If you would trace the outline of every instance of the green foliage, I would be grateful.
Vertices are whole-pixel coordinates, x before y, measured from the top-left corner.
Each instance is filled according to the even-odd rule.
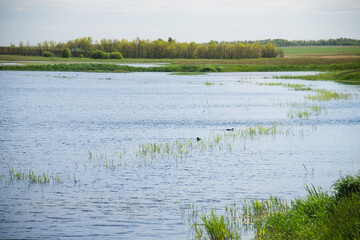
[[[110,54],[102,51],[101,50],[97,50],[93,52],[92,51],[91,58],[96,59],[108,59],[110,58]]]
[[[113,52],[110,54],[110,58],[113,59],[123,59],[123,57],[121,53],[119,52]]]
[[[277,56],[281,57],[282,59],[284,56],[284,50],[281,48],[277,48],[276,51]]]
[[[355,176],[347,176],[338,180],[335,184],[335,192],[334,196],[330,195],[319,188],[311,187],[307,187],[308,196],[304,199],[295,199],[292,203],[288,211],[272,213],[255,221],[255,228],[256,236],[262,239],[345,239],[359,239],[360,235],[360,203],[359,184],[360,175]]]
[[[229,220],[224,218],[223,216],[219,216],[215,215],[214,210],[212,210],[210,216],[203,215],[202,220],[206,231],[210,239],[215,240],[217,240],[236,239],[235,235],[232,233],[231,224]]]
[[[42,54],[43,57],[55,57],[54,53],[48,51],[44,51]]]
[[[225,207],[225,213],[221,215],[216,215],[213,209],[209,214],[203,214],[200,219],[197,208],[192,207],[188,220],[191,225],[197,239],[240,239],[240,233],[250,228],[255,234],[254,239],[271,240],[275,239],[280,240],[296,240],[300,239],[319,240],[337,240],[360,239],[360,174],[353,176],[349,175],[339,179],[334,184],[334,195],[325,192],[320,188],[306,186],[307,195],[304,199],[296,198],[289,204],[275,196],[268,199],[262,200],[253,199],[249,201],[245,200],[242,203],[242,208],[238,207],[234,204]]]
[[[336,199],[339,199],[345,197],[349,197],[350,195],[355,193],[356,194],[360,192],[360,174],[356,176],[354,176],[348,175],[337,180],[333,185],[333,186],[335,190],[335,195]]]
[[[238,65],[168,65],[156,67],[135,67],[123,65],[109,64],[81,63],[75,63],[71,64],[52,64],[20,65],[12,65],[0,66],[0,70],[30,71],[73,71],[88,72],[92,71],[111,72],[260,72],[267,71],[265,72],[278,71],[329,71],[342,69],[343,70],[348,70],[360,68],[360,63],[331,64],[329,65],[248,65],[244,64]]]
[[[84,57],[82,53],[81,55],[80,53],[79,58],[83,58]]]
[[[243,43],[237,42],[223,42],[219,43],[215,41],[211,41],[207,43],[198,44],[194,42],[187,43],[185,42],[177,42],[169,36],[168,42],[161,39],[153,41],[137,38],[131,42],[125,39],[120,40],[114,39],[101,39],[100,42],[93,43],[91,37],[84,37],[71,40],[66,43],[57,43],[52,41],[41,43],[35,46],[30,46],[30,42],[25,46],[23,42],[19,43],[19,47],[10,47],[0,48],[0,54],[33,55],[38,55],[42,51],[52,51],[59,57],[64,49],[68,47],[71,51],[73,56],[78,58],[81,53],[84,56],[99,59],[106,59],[105,55],[96,51],[100,51],[108,53],[118,52],[127,58],[150,58],[154,59],[163,58],[173,59],[178,58],[183,58],[187,59],[194,58],[221,59],[243,59],[245,58],[276,57],[277,53],[274,44],[268,43],[261,45],[257,42],[250,43],[248,42]],[[118,53],[110,58],[121,59]]]
[[[346,71],[339,71],[323,73],[313,75],[295,76],[282,76],[276,77],[274,78],[289,79],[293,79],[314,80],[331,80],[336,81],[347,84],[360,84],[360,69],[354,69],[356,70]]]
[[[73,55],[71,55],[71,50],[69,48],[65,48],[62,52],[62,57],[65,58],[69,58]]]
[[[315,95],[309,95],[305,98],[315,101],[327,101],[336,100],[349,99],[351,96],[351,94],[347,93],[340,93],[329,91],[325,89],[316,89],[311,91],[318,93]]]
[[[266,45],[262,47],[261,52],[262,57],[267,58],[272,58],[277,56],[278,52],[275,46],[276,45],[270,44],[272,43],[267,43]]]

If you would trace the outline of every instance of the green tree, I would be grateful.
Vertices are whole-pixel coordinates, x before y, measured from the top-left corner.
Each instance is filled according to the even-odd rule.
[[[71,55],[71,50],[69,48],[65,48],[62,52],[62,57],[65,58],[70,58],[72,54]]]

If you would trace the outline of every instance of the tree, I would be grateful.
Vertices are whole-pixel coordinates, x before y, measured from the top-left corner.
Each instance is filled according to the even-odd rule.
[[[69,48],[65,48],[62,52],[62,57],[65,58],[70,58],[71,56],[71,50]]]

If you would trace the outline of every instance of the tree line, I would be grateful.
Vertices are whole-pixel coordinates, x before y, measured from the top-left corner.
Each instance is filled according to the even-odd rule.
[[[256,41],[260,44],[263,45],[270,43],[274,44],[279,47],[286,47],[307,46],[360,46],[360,40],[356,39],[344,38],[337,38],[339,39],[317,40],[296,40],[276,39],[268,39]],[[252,43],[255,41],[245,41],[245,43]]]
[[[120,40],[116,39],[103,39],[99,41],[95,41],[90,37],[82,37],[65,42],[45,41],[32,46],[30,43],[19,42],[18,46],[12,44],[8,47],[0,47],[0,54],[35,56],[43,56],[44,52],[58,57],[62,57],[65,49],[69,49],[72,57],[113,56],[112,53],[120,54],[126,58],[183,58],[190,59],[194,58],[215,59],[232,59],[255,58],[270,58],[279,56],[283,58],[283,53],[282,49],[277,48],[275,44],[271,43],[262,44],[258,42],[231,42],[221,42],[211,41],[207,43],[183,42],[178,42],[170,36],[167,41],[160,39],[152,41],[138,38],[131,41],[124,39]]]

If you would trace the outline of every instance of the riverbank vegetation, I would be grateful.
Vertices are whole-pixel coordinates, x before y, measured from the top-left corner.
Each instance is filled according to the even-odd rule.
[[[0,70],[17,71],[61,71],[84,72],[262,72],[285,71],[332,71],[355,70],[360,68],[360,63],[329,64],[309,65],[244,65],[220,65],[216,64],[212,65],[166,65],[155,67],[137,67],[124,65],[93,63],[75,63],[71,64],[47,64],[25,65],[6,65],[0,66]]]
[[[353,70],[347,71],[337,71],[333,72],[321,73],[313,75],[295,76],[277,76],[273,78],[282,79],[293,79],[314,80],[328,80],[335,81],[347,84],[360,84],[360,68],[358,68]]]
[[[278,56],[283,57],[283,50],[275,47],[277,46],[271,43],[261,44],[257,42],[248,43],[236,42],[223,42],[211,41],[207,43],[183,42],[178,42],[170,36],[167,41],[160,39],[152,41],[138,38],[132,41],[124,39],[120,40],[114,39],[103,39],[99,42],[94,40],[90,37],[83,37],[67,41],[66,43],[51,41],[47,41],[33,45],[29,43],[20,42],[18,46],[12,45],[9,47],[0,47],[0,54],[34,56],[42,56],[44,51],[51,52],[57,57],[61,57],[64,49],[69,49],[74,57],[93,57],[94,53],[101,51],[107,54],[117,52],[121,53],[124,58],[149,58],[153,59],[166,58],[172,59],[176,58],[193,59],[233,59],[256,58],[273,58]]]
[[[289,203],[277,197],[270,197],[269,199],[261,200],[254,199],[244,200],[238,206],[236,203],[226,206],[223,214],[219,214],[214,208],[209,211],[211,212],[201,211],[195,206],[180,207],[193,232],[195,239],[240,239],[242,233],[250,229],[254,232],[255,239],[284,239],[288,240],[295,239],[335,239],[340,240],[360,238],[360,174],[355,175],[347,175],[338,179],[332,186],[333,190],[323,191],[320,187],[306,186],[307,195],[303,198],[296,198]]]

